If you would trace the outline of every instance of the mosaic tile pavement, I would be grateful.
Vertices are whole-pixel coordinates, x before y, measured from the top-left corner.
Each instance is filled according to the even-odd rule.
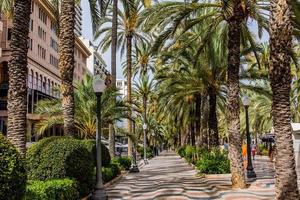
[[[161,155],[149,161],[149,164],[143,167],[140,173],[131,174],[131,173],[126,176],[118,183],[107,188],[109,199],[114,200],[206,200],[210,199],[231,200],[268,200],[274,198],[274,166],[266,158],[260,157],[255,160],[254,166],[259,179],[250,182],[249,188],[241,190],[242,189],[232,189],[229,175],[214,176],[204,177],[206,178],[197,177],[194,169],[173,152],[163,152]]]

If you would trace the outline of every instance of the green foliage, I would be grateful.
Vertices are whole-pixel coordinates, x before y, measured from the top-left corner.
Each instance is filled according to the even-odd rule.
[[[103,175],[102,179],[104,183],[107,183],[108,182],[120,174],[121,171],[119,165],[117,164],[111,163],[113,164],[111,164],[107,167],[103,167],[102,170],[102,177]]]
[[[27,165],[28,175],[29,179],[36,180],[44,180],[53,179],[64,178],[68,177],[73,178],[78,181],[79,191],[80,195],[85,195],[89,193],[94,184],[94,160],[91,153],[87,148],[86,144],[85,144],[80,140],[64,137],[57,137],[54,139],[44,139],[48,141],[48,144],[43,140],[33,145],[28,151],[28,159]],[[42,149],[39,145],[43,145]]]
[[[197,161],[196,166],[200,173],[211,174],[223,174],[230,173],[230,162],[228,158],[228,156],[226,152],[223,152],[218,149],[214,149],[210,151],[203,151],[201,155],[199,160]]]
[[[131,166],[132,161],[131,158],[126,156],[127,157],[115,157],[112,161],[112,163],[118,164],[121,168],[121,169],[125,170],[129,170]]]
[[[193,160],[193,156],[196,151],[196,148],[190,145],[187,145],[185,149],[185,158],[186,158],[188,162],[192,162]]]
[[[4,197],[8,200],[17,200],[22,199],[25,192],[26,180],[26,175],[25,166],[23,161],[20,155],[13,145],[7,140],[6,140],[2,134],[0,134],[0,197]]]
[[[35,200],[75,200],[79,199],[79,195],[77,186],[75,181],[74,180],[66,179],[51,179],[53,180],[39,181],[29,181],[29,182],[26,189],[26,199]]]
[[[147,159],[152,158],[154,157],[153,153],[153,149],[151,147],[147,147],[146,152]],[[143,147],[139,147],[138,150],[138,151],[141,155],[142,159],[144,156],[144,148]]]
[[[101,144],[101,152],[102,166],[107,167],[105,166],[109,166],[111,159],[108,148],[103,144]],[[92,153],[94,160],[94,164],[96,167],[96,141],[94,140],[82,140],[83,144],[85,144],[88,151]]]
[[[186,146],[181,146],[177,151],[178,155],[181,157],[185,157],[186,156],[185,151]]]

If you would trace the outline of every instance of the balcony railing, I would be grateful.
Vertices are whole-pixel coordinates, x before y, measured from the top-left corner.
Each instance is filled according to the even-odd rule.
[[[59,97],[59,91],[55,90],[55,88],[54,84],[48,82],[47,80],[38,78],[37,77],[32,75],[28,75],[28,79],[27,84],[28,82],[28,88],[39,91],[50,96],[55,97]]]
[[[5,100],[0,100],[0,110],[7,110],[7,101]]]

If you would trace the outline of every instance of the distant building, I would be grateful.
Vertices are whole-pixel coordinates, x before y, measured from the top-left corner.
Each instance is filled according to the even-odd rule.
[[[119,90],[119,91],[121,94],[122,98],[125,98],[127,95],[127,80],[123,79],[117,79],[116,82],[116,86]]]
[[[58,47],[57,24],[57,19],[55,13],[55,7],[47,0],[32,0],[30,20],[30,29],[28,41],[28,87],[27,124],[28,135],[33,135],[33,126],[36,121],[40,120],[40,116],[33,114],[36,103],[40,100],[46,98],[59,98],[60,95],[55,88],[59,87],[61,82],[60,74],[58,66],[59,51]],[[2,56],[0,56],[0,132],[6,134],[7,114],[7,103],[8,79],[8,62],[10,58],[10,46],[12,22],[10,19],[1,18],[1,12],[0,15],[0,24],[3,24],[3,32],[0,31],[0,48],[2,48]],[[82,80],[85,73],[90,73],[87,67],[87,58],[92,54],[89,50],[77,36],[76,36],[74,53],[75,59],[74,80]],[[76,19],[77,26],[76,31],[76,35],[81,34],[81,17],[77,16]],[[45,135],[52,135],[57,133],[59,129],[54,128],[46,131]],[[77,15],[81,15],[81,10],[76,8]]]
[[[75,9],[76,13],[75,18],[75,35],[78,37],[82,36],[82,9],[80,5],[76,5]]]

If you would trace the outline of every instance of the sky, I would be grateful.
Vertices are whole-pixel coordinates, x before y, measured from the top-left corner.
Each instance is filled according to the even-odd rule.
[[[92,26],[90,14],[90,12],[88,0],[83,0],[82,2],[81,0],[82,14],[82,33],[83,37],[88,39],[93,42],[93,43],[96,47],[98,44],[98,42],[97,41],[93,41]],[[106,51],[108,52],[102,53],[100,50],[100,53],[105,62],[107,66],[107,70],[110,71],[110,67],[111,59],[110,60],[111,54],[111,50],[110,48]],[[117,56],[117,79],[124,79],[123,73],[121,65],[121,59],[119,53]]]

